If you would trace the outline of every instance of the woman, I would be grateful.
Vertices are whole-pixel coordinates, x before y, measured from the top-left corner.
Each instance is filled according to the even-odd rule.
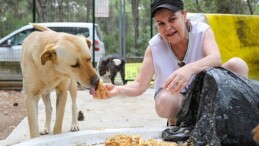
[[[138,96],[145,92],[148,87],[153,76],[155,76],[154,88],[157,90],[155,94],[155,107],[158,115],[163,118],[168,118],[168,125],[174,125],[176,122],[176,117],[189,86],[192,80],[193,76],[205,69],[212,67],[221,66],[221,57],[212,29],[207,24],[200,22],[194,22],[187,20],[187,15],[182,0],[154,0],[151,5],[152,15],[154,18],[159,33],[154,36],[150,41],[145,53],[143,62],[138,77],[132,82],[126,85],[121,86],[117,86],[110,84],[103,84],[103,90],[105,90],[105,95],[101,98],[108,98],[119,95],[132,96]],[[233,58],[225,63],[223,67],[247,77],[248,73],[248,68],[246,63],[242,60],[238,58]]]

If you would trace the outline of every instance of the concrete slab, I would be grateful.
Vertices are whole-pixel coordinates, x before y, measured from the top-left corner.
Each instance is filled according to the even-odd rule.
[[[78,96],[77,100],[78,110],[80,110],[84,113],[85,119],[84,121],[79,121],[79,125],[80,131],[94,130],[98,130],[132,128],[166,128],[166,119],[158,117],[155,111],[153,94],[154,96],[154,89],[148,89],[143,95],[136,97],[131,97],[119,96],[111,98],[106,100],[94,99],[89,95],[88,91],[78,91]],[[0,142],[1,146],[13,145],[21,142],[30,141],[27,119],[26,117],[8,137],[4,140]],[[63,126],[63,133],[59,135],[54,135],[58,137],[70,132],[69,132],[71,124],[71,99],[72,98],[68,97],[64,119]],[[43,127],[45,118],[44,107],[42,101],[39,101],[39,121],[40,129]],[[55,92],[51,93],[52,106],[55,107]],[[55,108],[53,108],[54,114],[53,112],[52,129],[54,124],[55,118]],[[52,135],[50,134],[48,137]]]

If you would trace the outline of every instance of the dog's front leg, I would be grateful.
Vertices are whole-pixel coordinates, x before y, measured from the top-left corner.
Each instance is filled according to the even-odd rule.
[[[29,128],[30,132],[30,137],[32,138],[39,137],[39,133],[38,116],[38,105],[39,97],[36,97],[32,95],[28,94],[24,95],[26,96],[25,102],[26,106],[28,121]]]
[[[77,86],[76,82],[72,81],[71,80],[71,84],[69,90],[72,102],[72,122],[70,131],[75,132],[75,131],[79,131],[78,121],[77,116],[77,105],[76,101],[77,97]]]
[[[44,127],[40,132],[41,135],[45,135],[50,133],[50,126],[51,122],[52,110],[50,98],[50,93],[46,93],[48,94],[43,94],[42,97],[43,102],[45,106],[45,114],[46,118],[45,121],[45,125]]]
[[[110,77],[112,84],[115,84],[115,79],[117,72],[113,70],[110,70]]]
[[[64,90],[56,90],[57,97],[56,104],[56,121],[54,127],[53,134],[60,134],[62,131],[63,118],[64,116],[65,107],[67,99],[67,88]]]

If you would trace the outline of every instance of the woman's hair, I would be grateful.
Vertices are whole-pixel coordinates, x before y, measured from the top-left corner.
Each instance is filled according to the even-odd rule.
[[[192,26],[189,18],[188,20],[187,18],[186,25],[188,32],[191,32],[192,28]]]
[[[191,32],[192,26],[190,21],[191,20],[187,18],[186,25],[188,32]],[[182,10],[179,11],[183,14],[184,14],[184,11]]]

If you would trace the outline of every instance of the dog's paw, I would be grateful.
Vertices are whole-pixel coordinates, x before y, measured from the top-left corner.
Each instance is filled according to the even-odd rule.
[[[258,125],[253,129],[252,134],[253,132],[253,138],[258,145],[259,143],[259,125]]]
[[[100,80],[94,94],[93,93],[93,98],[102,99],[107,99],[108,97],[106,94],[105,90],[103,86],[103,82],[104,81]]]
[[[40,131],[40,135],[46,135],[50,133],[50,132],[49,128],[45,128]]]
[[[79,131],[79,127],[76,123],[76,125],[72,125],[70,131],[73,132]]]

